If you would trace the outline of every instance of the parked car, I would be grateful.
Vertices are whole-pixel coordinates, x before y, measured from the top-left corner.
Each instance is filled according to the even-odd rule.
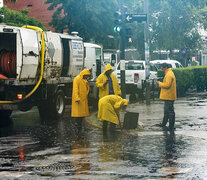
[[[126,92],[128,94],[139,94],[144,92],[142,92],[143,88],[143,82],[146,78],[145,77],[145,61],[141,60],[132,60],[128,61],[125,61],[125,74]],[[150,76],[149,78],[150,80],[157,79],[157,68],[153,65],[155,64],[150,64]],[[115,76],[116,75],[119,82],[120,83],[121,76],[120,71],[120,62],[119,62],[114,72]]]
[[[157,69],[161,69],[161,64],[166,63],[168,64],[170,68],[183,68],[182,64],[178,61],[176,60],[154,60],[149,63],[151,63],[155,65]]]

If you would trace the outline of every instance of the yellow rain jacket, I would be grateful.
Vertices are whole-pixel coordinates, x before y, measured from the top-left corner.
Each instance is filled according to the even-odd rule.
[[[99,99],[100,99],[105,96],[108,95],[109,95],[109,87],[108,82],[104,87],[103,85],[108,79],[106,75],[105,76],[105,72],[111,69],[112,70],[113,70],[112,66],[109,64],[107,64],[103,73],[99,75],[96,81],[96,85],[99,89]],[[113,88],[115,96],[116,95],[121,95],[121,92],[117,77],[112,73],[111,72],[110,76],[112,80]]]
[[[89,85],[87,80],[82,78],[85,75],[90,75],[90,73],[89,69],[83,69],[85,70],[81,71],[79,75],[74,78],[73,83],[72,101],[71,114],[72,117],[84,117],[89,116],[88,101]],[[79,103],[76,101],[80,100],[80,102]]]
[[[122,99],[120,96],[116,95],[107,95],[99,100],[98,109],[98,118],[102,121],[108,121],[118,125],[119,124],[118,115],[118,114],[121,110],[121,105],[128,105],[128,103],[126,99]]]
[[[160,98],[160,99],[167,100],[176,100],[177,95],[176,94],[176,79],[174,74],[172,70],[170,68],[165,71],[165,76],[163,82],[159,82],[159,87],[161,87]]]

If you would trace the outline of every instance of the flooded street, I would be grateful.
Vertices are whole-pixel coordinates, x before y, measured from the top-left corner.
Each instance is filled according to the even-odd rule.
[[[121,130],[118,128],[115,136],[103,137],[101,129],[97,128],[96,125],[91,126],[92,122],[88,119],[83,132],[78,138],[74,126],[69,117],[69,112],[67,108],[64,119],[57,121],[41,121],[39,117],[37,109],[33,108],[30,112],[25,113],[17,111],[12,114],[12,118],[13,124],[0,128],[0,179],[5,180],[23,179],[27,180],[40,179],[99,179],[192,179],[207,179],[207,115],[206,111],[207,107],[207,92],[196,94],[190,94],[186,97],[180,98],[175,102],[176,124],[175,122],[176,131],[172,133],[155,125],[162,121],[163,111],[163,101],[156,100],[149,106],[140,103],[130,104],[127,110],[133,112],[139,112],[139,127],[134,130]],[[94,112],[90,118],[95,118]]]

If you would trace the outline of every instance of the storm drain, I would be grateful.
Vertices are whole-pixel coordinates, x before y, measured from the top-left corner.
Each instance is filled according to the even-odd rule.
[[[73,172],[75,171],[74,167],[71,162],[57,162],[59,163],[55,163],[48,166],[35,167],[34,170],[34,171],[45,172]]]

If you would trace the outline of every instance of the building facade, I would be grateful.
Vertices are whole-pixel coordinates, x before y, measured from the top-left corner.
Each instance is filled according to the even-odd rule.
[[[45,4],[45,1],[47,0],[19,0],[15,3],[7,2],[9,1],[4,0],[4,5],[8,7],[10,9],[14,10],[19,11],[25,8],[27,8],[29,11],[28,16],[33,17],[41,21],[44,26],[49,30],[54,31],[54,29],[53,27],[49,25],[49,23],[52,19],[52,16],[55,11],[56,10],[48,10],[49,4]]]

